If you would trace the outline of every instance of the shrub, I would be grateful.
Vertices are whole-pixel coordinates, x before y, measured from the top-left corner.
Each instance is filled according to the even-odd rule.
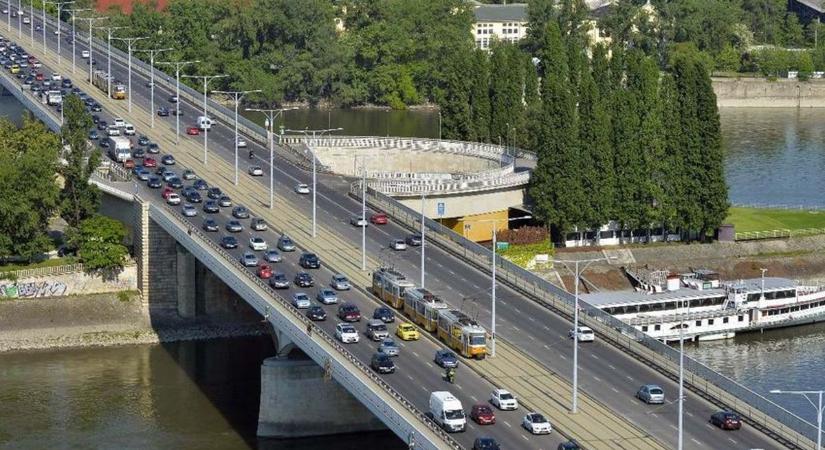
[[[125,291],[121,291],[117,293],[117,297],[120,302],[126,302],[130,301],[130,297],[129,292]]]
[[[529,226],[525,226],[517,229],[505,229],[497,231],[496,236],[497,241],[510,243],[512,245],[520,245],[541,243],[548,240],[548,229],[544,227]]]

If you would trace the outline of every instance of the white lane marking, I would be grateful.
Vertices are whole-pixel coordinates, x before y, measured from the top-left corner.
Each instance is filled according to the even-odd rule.
[[[518,309],[519,308],[514,307],[513,309],[518,313],[522,312]]]
[[[689,417],[693,417],[695,415],[689,411],[685,411],[685,412]]]
[[[616,370],[616,367],[611,364],[608,364],[608,365],[612,370]]]
[[[596,380],[598,382],[602,382],[602,379],[594,375],[593,377],[595,381]]]
[[[533,322],[535,322],[535,318],[531,316],[528,318],[528,319]]]
[[[559,356],[563,359],[567,359],[564,355],[560,353]]]
[[[692,441],[701,447],[702,445],[702,443],[694,438],[691,438]]]
[[[414,380],[414,379],[411,375],[407,374],[407,376],[410,380]]]
[[[478,402],[478,399],[474,396],[470,395],[472,396],[470,396],[471,398],[474,402]]]
[[[546,349],[550,349],[550,347],[546,344],[544,344],[544,348]]]
[[[434,367],[430,362],[426,362],[426,364],[430,367]]]
[[[590,356],[595,359],[599,359],[599,358],[596,354],[592,354],[591,352]]]
[[[676,425],[672,424],[669,423],[668,425],[675,430],[678,430],[678,427]]]
[[[504,421],[503,422],[504,424],[509,427],[512,428],[512,426],[508,423],[510,422]]]
[[[455,386],[459,389],[463,389],[460,385],[456,383]]]
[[[418,358],[419,356],[417,352],[413,351],[411,352]]]
[[[520,436],[526,441],[529,441],[528,437],[523,435]]]
[[[516,331],[520,331],[520,329],[518,327],[514,326],[511,327]]]
[[[735,445],[736,443],[737,445],[737,441],[732,438],[728,438],[729,441]]]
[[[543,327],[543,328],[548,331],[550,330],[550,328],[546,326]]]
[[[626,375],[626,378],[629,380],[633,381],[634,379],[634,378],[628,375]]]
[[[611,386],[611,390],[612,390],[616,393],[620,393],[616,388]]]

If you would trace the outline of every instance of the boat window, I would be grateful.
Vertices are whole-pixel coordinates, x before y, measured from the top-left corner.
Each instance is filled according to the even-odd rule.
[[[642,326],[642,330],[643,332],[647,332],[648,330],[648,326]]]
[[[708,319],[708,325],[714,325],[714,319]]]
[[[661,329],[661,325],[658,325],[658,324],[654,326],[654,330],[657,331],[659,331]]]
[[[744,320],[744,316],[743,315],[739,315],[738,317],[738,321],[741,322],[745,321]]]
[[[723,323],[729,323],[729,319],[730,318],[727,317],[723,318]]]
[[[702,321],[701,320],[697,320],[695,323],[695,324],[697,327],[702,325]]]

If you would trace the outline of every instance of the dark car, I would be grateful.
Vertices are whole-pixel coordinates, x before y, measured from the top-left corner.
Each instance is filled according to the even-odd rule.
[[[710,416],[710,423],[724,430],[739,430],[742,425],[740,417],[736,414],[732,412],[726,411],[719,411]]]
[[[100,140],[98,143],[99,146],[104,149],[108,149],[110,146],[109,140],[107,139],[102,139],[104,140]]]
[[[139,159],[143,159],[145,156],[145,150],[142,148],[137,148],[132,151],[133,158]]]
[[[136,143],[140,146],[146,146],[150,144],[151,143],[150,139],[146,136],[144,135],[140,135]]]
[[[440,349],[435,352],[434,362],[438,365],[444,368],[456,368],[458,365],[458,358],[454,353],[449,350],[444,349]]]
[[[393,361],[391,357],[383,353],[378,352],[373,355],[370,365],[376,372],[384,374],[391,373],[395,373],[395,366]]]
[[[102,111],[102,107],[99,103],[95,102],[90,108],[92,112],[100,112]]]
[[[360,311],[358,307],[351,303],[344,303],[339,306],[337,314],[340,319],[347,322],[355,322],[360,321],[361,317]]]
[[[480,404],[476,404],[472,406],[470,414],[470,418],[476,422],[481,425],[495,424],[496,419],[493,411],[491,407],[486,404],[482,403]]]
[[[191,203],[200,203],[202,202],[202,198],[198,192],[194,191],[192,192],[188,192],[186,195],[186,199]]]
[[[214,187],[210,187],[207,192],[207,196],[211,199],[217,200],[220,199],[223,194],[220,188]]]
[[[98,130],[92,130],[89,132],[88,139],[92,140],[96,140],[100,137],[97,131]]]
[[[313,305],[307,310],[306,315],[310,320],[317,321],[323,321],[327,319],[327,314],[322,307],[317,305]]]
[[[220,245],[223,247],[227,249],[233,249],[238,247],[238,243],[237,239],[233,236],[224,236],[221,238]]]
[[[422,242],[421,235],[419,234],[412,234],[407,236],[405,240],[408,246],[420,246]]]
[[[222,207],[229,207],[232,205],[232,201],[230,197],[226,195],[222,195],[219,199],[219,205]]]
[[[320,260],[315,254],[311,253],[303,253],[299,260],[299,265],[304,268],[309,269],[319,269],[321,265]]]
[[[581,450],[581,448],[577,441],[573,440],[569,440],[558,445],[557,450]]]
[[[106,121],[102,120],[98,122],[97,123],[97,128],[99,131],[103,131],[107,129],[108,125],[108,124]]]
[[[68,89],[72,88],[72,82],[70,79],[66,78],[61,81],[61,86],[64,88]]]
[[[239,219],[246,219],[250,217],[248,210],[245,207],[241,206],[236,206],[232,211],[232,216]]]
[[[94,114],[91,116],[94,124],[95,124],[99,123],[100,119],[100,117],[98,115]]]
[[[147,152],[151,154],[158,154],[160,151],[159,145],[155,143],[150,143],[147,147]]]
[[[311,275],[305,272],[300,272],[295,275],[294,281],[294,285],[301,287],[310,287],[314,285],[314,281],[311,276]]]
[[[472,449],[475,450],[500,450],[500,447],[496,440],[490,437],[479,437],[475,439]]]
[[[174,165],[177,163],[172,155],[164,155],[161,159],[162,164],[167,165]]]
[[[163,106],[157,109],[157,115],[161,117],[165,117],[169,116],[170,113],[168,108]]]
[[[160,178],[156,176],[151,176],[147,182],[147,185],[149,188],[158,189],[162,186],[162,182]]]
[[[193,182],[192,186],[196,189],[200,191],[204,191],[209,189],[208,183],[204,180],[200,179],[198,179]]]
[[[227,231],[232,232],[234,233],[243,231],[243,227],[241,223],[239,221],[235,220],[231,220],[226,223],[225,227]]]
[[[270,286],[276,289],[289,289],[289,281],[285,274],[278,272],[279,273],[274,273],[272,277],[270,277],[269,282]]]
[[[378,319],[386,323],[394,322],[395,318],[392,310],[386,307],[379,307],[374,310],[372,317],[374,319]]]
[[[202,228],[206,231],[213,232],[217,232],[219,228],[217,223],[214,219],[208,218],[203,221],[203,223]]]
[[[207,213],[218,213],[220,209],[220,208],[216,201],[214,200],[209,200],[203,203],[203,211]]]
[[[181,181],[180,178],[176,177],[171,177],[167,183],[168,186],[174,189],[179,189],[183,187],[182,179]]]

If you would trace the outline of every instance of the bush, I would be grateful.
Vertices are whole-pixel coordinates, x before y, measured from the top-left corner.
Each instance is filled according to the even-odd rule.
[[[554,254],[554,246],[549,240],[545,239],[544,241],[538,243],[519,245],[511,245],[508,249],[497,252],[501,256],[506,259],[521,267],[526,267],[529,262],[538,254],[547,254],[551,256]]]
[[[507,242],[512,245],[521,245],[541,243],[547,241],[549,236],[548,229],[544,227],[526,226],[516,229],[506,229],[497,231],[496,236],[497,241],[503,242]]]
[[[121,291],[117,293],[117,297],[120,302],[128,302],[130,301],[130,297],[129,292],[125,291]]]

